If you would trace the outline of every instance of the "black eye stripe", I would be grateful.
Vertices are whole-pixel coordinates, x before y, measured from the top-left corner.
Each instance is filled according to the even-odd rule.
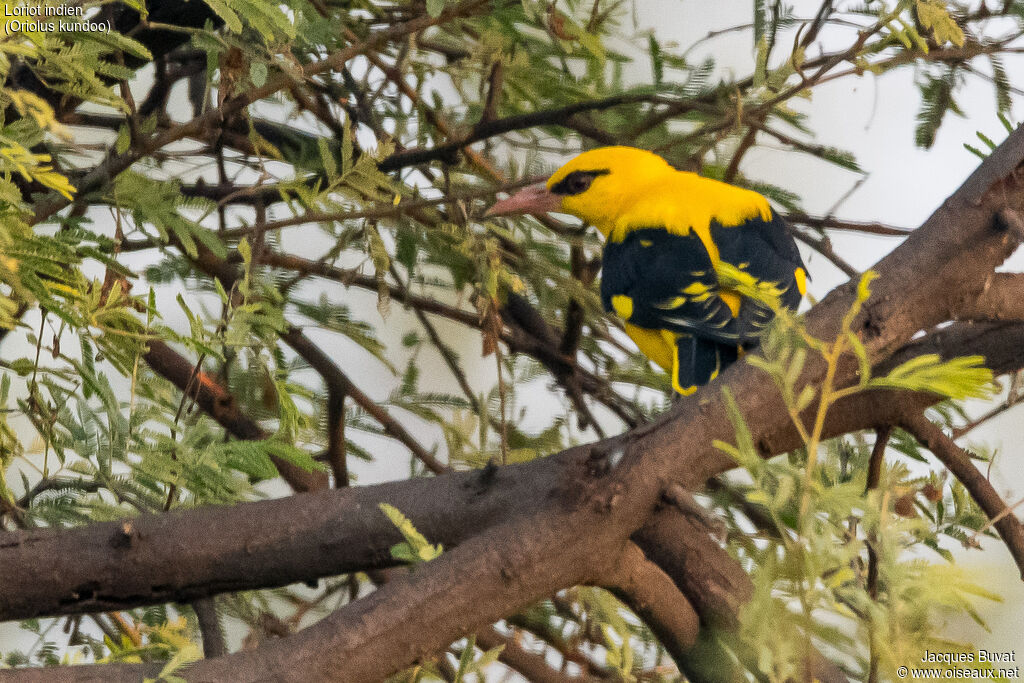
[[[608,169],[602,169],[598,170],[573,171],[551,188],[551,192],[555,194],[567,196],[580,194],[588,189],[593,180],[599,176],[611,173]]]

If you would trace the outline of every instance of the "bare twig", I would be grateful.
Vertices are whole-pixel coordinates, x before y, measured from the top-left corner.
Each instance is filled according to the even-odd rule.
[[[328,440],[327,459],[332,470],[335,488],[340,488],[348,485],[348,473],[346,453],[345,428],[345,403],[346,393],[340,388],[329,384],[328,389],[327,414],[328,422]]]
[[[311,342],[307,336],[299,329],[292,327],[280,338],[321,375],[329,388],[350,398],[380,424],[386,433],[400,442],[419,460],[433,472],[440,473],[447,470],[447,466],[432,453],[428,451],[407,430],[402,424],[351,382],[348,377],[323,350]]]
[[[876,430],[876,437],[870,458],[865,493],[869,493],[877,488],[879,483],[886,449],[891,432],[891,427],[885,426]],[[867,591],[872,600],[878,600],[878,557],[874,538],[869,538],[866,543],[868,559]],[[868,683],[876,683],[878,675],[878,658],[874,625],[872,621],[869,625],[870,630],[869,639],[869,670]]]
[[[688,651],[696,641],[699,619],[693,606],[668,575],[654,563],[646,558],[643,551],[633,542],[625,546],[615,571],[603,581],[604,585],[631,608],[651,629],[682,670]]]
[[[212,377],[206,373],[198,370],[197,366],[162,341],[150,341],[147,352],[143,356],[148,365],[158,374],[171,381],[182,391],[188,393],[204,413],[208,414],[235,437],[244,440],[263,440],[269,435],[254,421],[244,414],[233,396]],[[317,472],[309,472],[287,461],[271,456],[278,470],[294,489],[302,492],[326,488],[326,478]]]
[[[972,463],[970,454],[957,444],[936,425],[922,414],[914,412],[902,416],[900,425],[931,451],[959,480],[990,519],[1024,576],[1024,526],[1015,515],[1007,514],[1009,508],[988,480]]]

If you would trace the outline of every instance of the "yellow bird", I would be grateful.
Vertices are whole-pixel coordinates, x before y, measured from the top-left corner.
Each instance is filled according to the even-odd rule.
[[[528,187],[489,208],[485,216],[554,212],[570,213],[595,226],[605,238],[602,266],[601,297],[605,310],[621,318],[626,332],[648,358],[671,374],[674,391],[686,396],[715,378],[722,369],[736,360],[744,349],[755,344],[774,314],[761,300],[743,296],[722,283],[724,271],[738,269],[757,282],[773,284],[784,306],[795,309],[805,292],[807,274],[799,252],[783,220],[773,212],[766,198],[758,193],[676,169],[658,155],[645,150],[620,146],[588,150],[563,166],[543,184]]]

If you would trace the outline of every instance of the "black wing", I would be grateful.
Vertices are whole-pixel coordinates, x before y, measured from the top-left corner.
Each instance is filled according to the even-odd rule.
[[[661,228],[646,228],[631,231],[622,242],[608,242],[604,249],[601,291],[604,308],[639,327],[686,333],[724,344],[736,345],[753,341],[754,337],[744,334],[726,302],[721,298],[717,275],[705,246],[695,234],[674,235]]]
[[[802,279],[806,276],[806,270],[798,249],[785,221],[774,213],[771,221],[754,218],[736,226],[728,227],[712,224],[710,232],[713,240],[719,250],[720,259],[740,268],[760,281],[775,283],[782,292],[782,302],[786,307],[796,309],[803,295]]]

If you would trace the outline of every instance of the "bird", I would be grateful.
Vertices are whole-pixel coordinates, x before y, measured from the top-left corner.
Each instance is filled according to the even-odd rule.
[[[762,194],[676,168],[654,152],[626,146],[609,146],[583,152],[558,169],[543,183],[529,186],[489,207],[483,217],[552,213],[568,213],[595,227],[604,238],[600,291],[603,308],[620,319],[626,333],[646,357],[670,374],[674,392],[685,397],[707,384],[756,344],[775,314],[765,300],[739,284],[745,281],[773,292],[781,306],[795,311],[806,292],[807,270],[787,225]]]

